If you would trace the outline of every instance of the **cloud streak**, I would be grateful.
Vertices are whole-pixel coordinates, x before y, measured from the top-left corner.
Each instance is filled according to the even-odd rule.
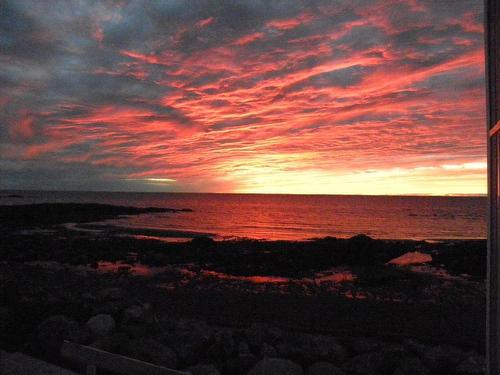
[[[279,2],[256,1],[106,1],[91,3],[64,0],[57,4],[22,0],[2,2],[0,15],[0,152],[0,179],[2,188],[44,188],[236,192],[407,194],[485,193],[485,130],[482,10],[480,3],[457,0],[452,8],[431,0]]]

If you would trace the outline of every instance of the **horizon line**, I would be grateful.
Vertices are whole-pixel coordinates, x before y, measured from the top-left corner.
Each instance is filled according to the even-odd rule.
[[[435,194],[416,193],[406,194],[360,194],[338,193],[334,194],[314,193],[252,193],[230,192],[200,192],[188,191],[184,192],[178,191],[160,191],[156,192],[152,191],[134,191],[112,190],[65,190],[43,189],[6,189],[0,188],[0,191],[10,192],[14,191],[19,192],[53,192],[92,193],[123,193],[146,194],[201,194],[234,195],[281,195],[286,196],[290,195],[305,196],[362,196],[375,197],[379,196],[386,197],[482,197],[488,197],[488,193],[470,194],[465,193]]]

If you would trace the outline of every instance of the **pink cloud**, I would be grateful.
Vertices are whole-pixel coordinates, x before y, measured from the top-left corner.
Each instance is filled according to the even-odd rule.
[[[95,77],[125,79],[132,82],[131,90],[144,84],[150,96],[131,98],[119,103],[66,103],[20,118],[9,131],[11,136],[32,141],[25,146],[24,159],[51,157],[63,163],[115,168],[117,178],[126,179],[170,178],[190,189],[257,192],[286,190],[287,178],[296,189],[308,188],[301,180],[319,179],[328,188],[328,181],[339,181],[346,194],[351,186],[363,187],[361,180],[380,179],[380,189],[390,187],[387,181],[398,181],[402,189],[421,188],[425,178],[432,180],[436,191],[461,178],[478,191],[484,188],[484,170],[459,169],[447,170],[440,165],[465,165],[483,160],[485,155],[484,124],[484,93],[480,81],[484,74],[484,47],[471,33],[483,33],[474,12],[467,12],[463,18],[448,18],[437,28],[429,19],[431,10],[416,1],[394,1],[393,5],[405,5],[413,12],[407,23],[394,21],[383,2],[355,9],[352,22],[328,22],[340,11],[334,7],[324,7],[315,12],[301,12],[294,17],[269,19],[238,34],[221,37],[217,28],[222,21],[214,16],[187,23],[152,41],[142,50],[137,46],[108,51],[117,55],[117,64],[93,67],[87,71]],[[200,48],[184,51],[181,42],[195,30],[193,38]],[[37,135],[34,124],[39,120],[47,124]],[[405,31],[415,39],[405,43]],[[224,43],[212,42],[217,35]],[[102,33],[94,36],[103,43]]]

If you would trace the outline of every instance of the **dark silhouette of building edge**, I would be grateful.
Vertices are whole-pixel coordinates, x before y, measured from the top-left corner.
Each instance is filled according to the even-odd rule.
[[[499,215],[500,209],[499,205],[500,141],[500,19],[500,0],[485,0],[485,47],[486,57],[487,123],[488,167],[488,190],[489,202],[488,213],[489,217],[488,240],[488,273],[487,284],[488,288],[487,299],[487,335],[486,339],[487,371],[488,375],[495,375],[500,374],[500,271],[499,244]]]

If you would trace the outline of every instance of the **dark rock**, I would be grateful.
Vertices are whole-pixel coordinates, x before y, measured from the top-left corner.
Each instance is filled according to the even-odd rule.
[[[106,336],[110,334],[115,330],[116,324],[114,318],[110,315],[104,314],[100,314],[90,318],[87,322],[86,325],[90,331],[92,338],[98,338]]]
[[[102,314],[106,314],[114,316],[119,317],[120,312],[127,306],[127,302],[124,300],[116,300],[112,301],[109,301],[98,303],[93,306],[92,311],[94,315]]]
[[[245,335],[247,339],[248,344],[254,349],[258,349],[265,343],[275,345],[281,341],[283,336],[283,332],[278,328],[270,326],[266,324],[260,323],[255,323],[245,330]]]
[[[215,246],[215,242],[212,238],[205,236],[197,236],[199,237],[194,237],[191,242],[191,245],[195,247],[200,249],[204,249],[211,248]]]
[[[0,374],[5,375],[78,375],[77,373],[43,361],[19,352],[8,352],[0,351]]]
[[[266,343],[264,343],[261,348],[260,353],[261,356],[264,357],[268,357],[273,358],[278,356],[276,349],[273,346]]]
[[[63,341],[66,340],[77,343],[85,343],[88,336],[85,330],[80,329],[79,324],[74,320],[62,315],[57,315],[55,316],[51,316],[44,320],[37,328],[37,333],[38,343],[41,349],[47,354],[58,354]]]
[[[196,333],[199,338],[206,341],[210,339],[213,333],[213,329],[204,322],[203,321],[182,319],[178,322],[176,328],[179,331],[188,332],[192,332]]]
[[[90,346],[103,350],[114,353],[121,354],[125,354],[127,350],[130,341],[126,334],[122,332],[117,332],[119,333],[114,333],[109,336],[100,338],[92,343]]]
[[[264,358],[255,365],[248,373],[248,375],[302,375],[303,373],[301,366],[289,360],[284,359],[272,358]]]
[[[419,357],[425,356],[423,355],[433,347],[426,345],[415,339],[405,339],[403,343],[405,349],[412,353],[413,353]]]
[[[158,323],[161,328],[162,331],[172,331],[177,329],[179,325],[179,320],[173,317],[163,314],[158,317]]]
[[[349,347],[355,354],[360,354],[377,351],[381,349],[385,345],[381,341],[370,338],[354,338],[349,341]]]
[[[21,293],[17,284],[14,280],[6,279],[8,280],[3,280],[0,288],[0,305],[7,305],[16,304],[22,298]]]
[[[174,351],[168,347],[157,341],[152,339],[138,339],[130,341],[127,347],[127,354],[132,357],[137,359],[173,369],[177,368],[177,357]]]
[[[8,328],[9,330],[10,322],[10,310],[6,307],[4,307],[0,306],[0,332],[5,332]]]
[[[397,348],[387,348],[377,352],[371,352],[358,355],[350,359],[346,366],[346,370],[350,373],[357,375],[392,374],[400,364],[400,362],[404,355],[404,350]]]
[[[124,289],[116,287],[111,287],[113,288],[106,288],[99,291],[96,296],[99,301],[111,301],[118,300],[126,298],[127,293],[126,293]]]
[[[223,328],[218,330],[213,336],[213,341],[208,350],[207,355],[214,360],[221,362],[228,359],[236,353],[236,344],[230,329]]]
[[[85,301],[90,303],[96,301],[97,298],[96,297],[93,293],[89,292],[85,292],[81,294],[81,300]]]
[[[284,337],[285,342],[277,346],[278,352],[281,356],[289,358],[308,364],[321,360],[325,360],[337,363],[343,362],[347,356],[347,352],[343,346],[334,338],[329,336],[309,334],[295,332],[293,333],[287,333]]]
[[[241,341],[238,345],[238,356],[241,357],[248,357],[253,356],[253,355],[248,345],[245,341]]]
[[[482,375],[486,373],[486,365],[485,358],[481,356],[475,355],[471,355],[465,359],[457,366],[456,370],[457,374],[464,375]]]
[[[349,240],[353,242],[362,243],[368,243],[374,241],[372,238],[364,234],[359,234],[350,238]]]
[[[160,340],[173,348],[182,362],[186,365],[193,365],[199,362],[209,344],[212,334],[212,328],[202,321],[181,320],[175,324],[170,325],[171,329],[160,335]]]
[[[400,360],[399,364],[394,373],[394,375],[430,375],[430,371],[428,370],[420,359],[416,357],[404,357]]]
[[[197,366],[192,366],[182,371],[184,371],[189,373],[193,375],[220,375],[220,373],[216,367],[212,365],[195,365]]]
[[[383,359],[378,353],[374,352],[369,353],[361,354],[354,357],[349,361],[345,367],[349,374],[358,375],[378,375],[379,373],[377,369],[383,364]]]
[[[317,362],[309,367],[306,373],[306,375],[345,375],[345,372],[334,365],[328,362]]]
[[[122,324],[126,325],[131,323],[134,324],[143,322],[146,314],[146,310],[143,306],[135,305],[127,308],[123,311],[122,316]]]
[[[147,326],[138,324],[129,325],[123,326],[121,328],[125,334],[126,333],[130,338],[135,338],[133,339],[147,337],[149,334],[149,330]]]
[[[436,373],[441,373],[445,374],[446,372],[457,367],[461,362],[467,358],[467,354],[455,347],[448,345],[443,344],[431,348],[427,350],[424,354],[424,361],[431,370]]]
[[[141,306],[139,305],[130,306],[122,311],[122,316],[121,321],[122,325],[138,325],[151,326],[155,324],[154,314],[149,304],[146,304]]]
[[[116,206],[104,204],[86,203],[40,203],[36,204],[29,204],[17,205],[15,211],[8,205],[0,206],[0,225],[4,227],[12,227],[40,225],[51,225],[74,222],[75,223],[80,223],[102,221],[114,218],[123,215],[135,215],[145,213],[174,212],[178,210],[165,208],[148,207],[144,208],[134,207]]]
[[[227,360],[224,364],[222,368],[222,375],[246,375],[251,368],[253,368],[258,361],[258,359],[254,357],[239,357],[237,358],[231,358]]]

